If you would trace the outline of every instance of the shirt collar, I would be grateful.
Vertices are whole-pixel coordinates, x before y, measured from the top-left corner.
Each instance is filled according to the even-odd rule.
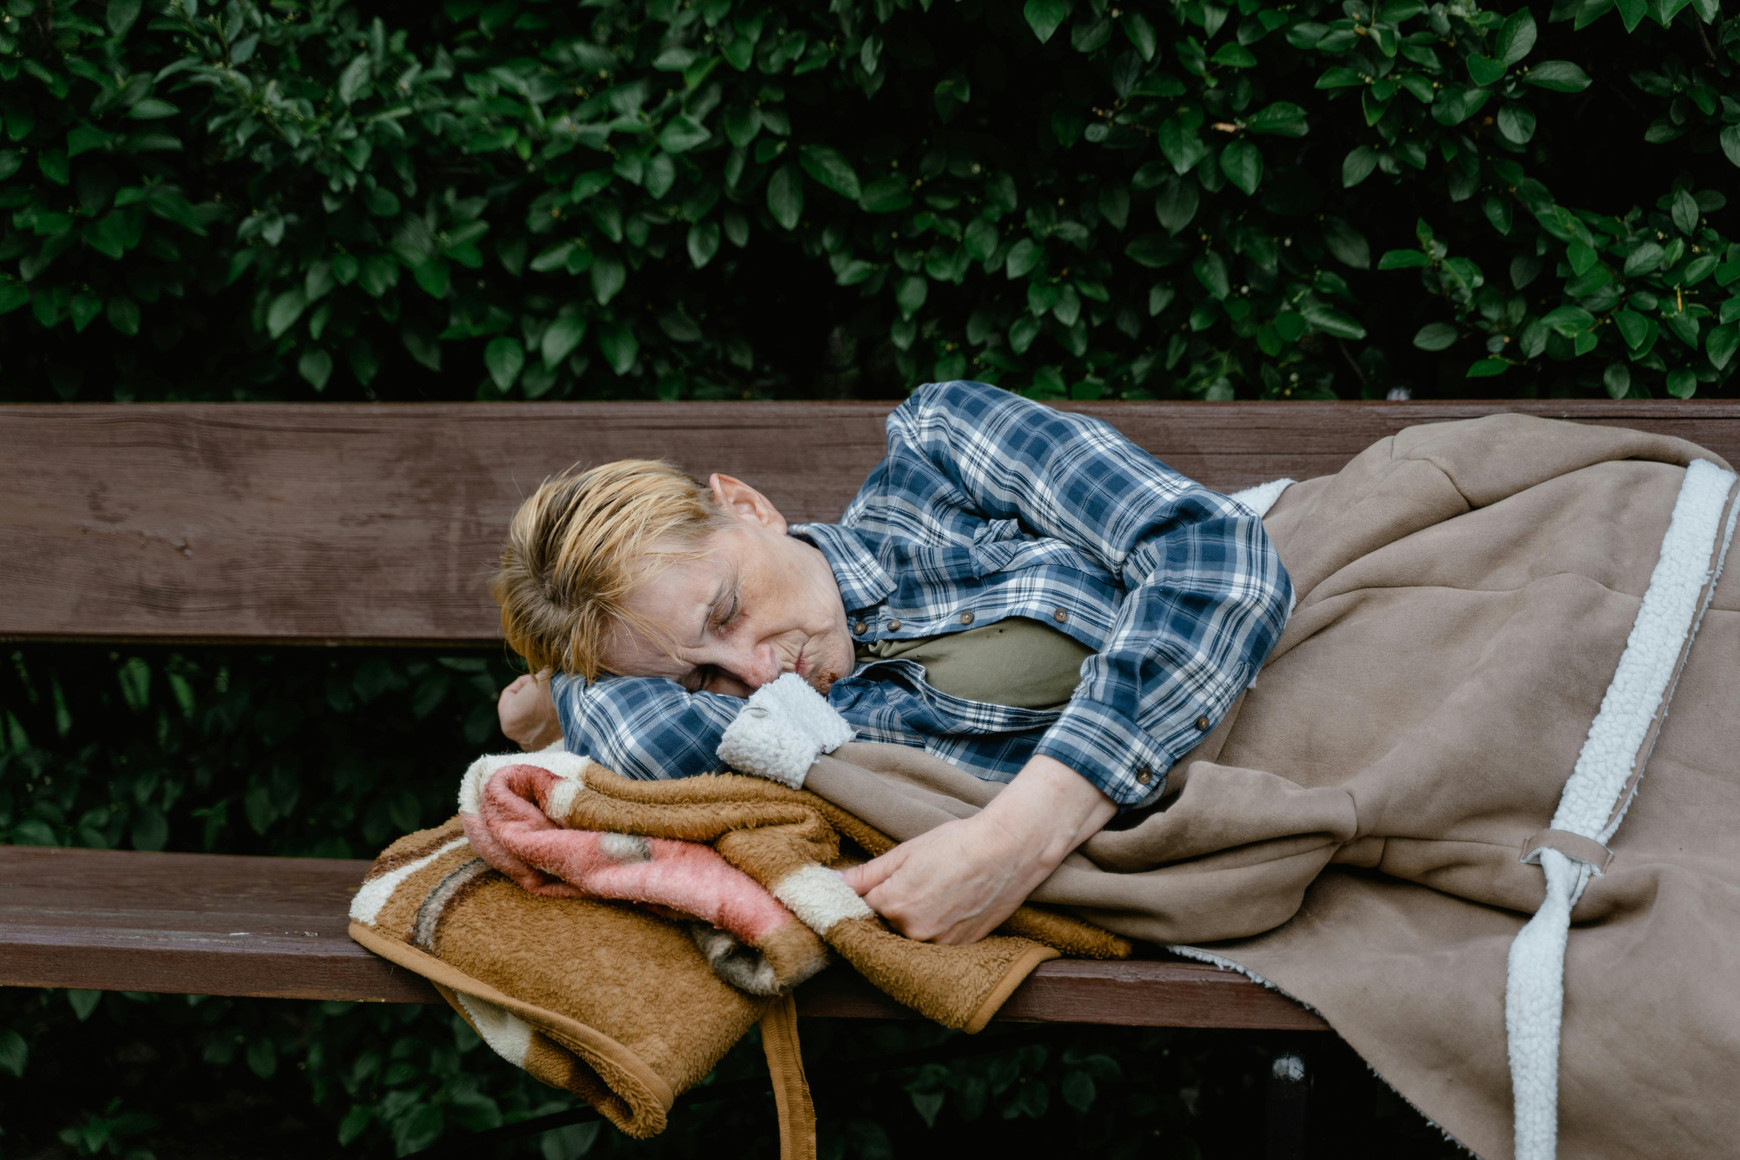
[[[813,523],[789,526],[787,533],[807,541],[821,551],[833,572],[846,610],[852,612],[873,608],[895,590],[896,584],[867,545],[864,535],[860,530],[834,524]]]

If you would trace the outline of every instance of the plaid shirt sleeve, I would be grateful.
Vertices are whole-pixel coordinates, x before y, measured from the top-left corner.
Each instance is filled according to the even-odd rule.
[[[623,776],[641,780],[673,779],[714,771],[721,765],[716,752],[724,731],[745,703],[743,699],[714,693],[689,693],[676,682],[661,678],[611,676],[590,683],[577,676],[555,674],[550,688],[560,719],[565,749],[587,756]]]
[[[986,519],[1016,519],[1024,529],[1069,543],[1122,582],[1126,595],[1105,646],[1082,665],[1082,683],[1035,750],[1072,767],[1123,807],[1145,804],[1161,795],[1170,766],[1216,724],[1251,681],[1285,626],[1291,595],[1291,583],[1258,518],[1240,505],[1165,466],[1103,421],[1058,411],[982,383],[952,382],[925,386],[892,414],[888,423],[888,456],[878,468],[891,490],[930,505],[965,506]],[[946,527],[950,516],[938,511],[928,517]]]

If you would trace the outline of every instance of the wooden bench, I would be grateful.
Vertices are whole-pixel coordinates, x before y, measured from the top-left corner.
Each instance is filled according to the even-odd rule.
[[[0,409],[0,639],[253,645],[395,645],[499,650],[496,611],[485,588],[510,513],[539,480],[575,461],[663,456],[698,474],[718,469],[754,482],[794,521],[835,519],[880,453],[886,402],[458,405],[26,405]],[[346,935],[346,907],[366,862],[12,847],[0,849],[0,985],[396,1002],[435,1002],[428,984],[357,947]],[[1081,404],[1181,471],[1226,491],[1281,476],[1329,474],[1374,440],[1410,424],[1513,410],[1680,434],[1740,463],[1740,414],[1731,403],[1520,402],[1516,403]],[[1275,992],[1214,968],[1167,959],[1119,963],[1054,962],[1041,967],[1004,1008],[1003,1019],[1155,1026],[1323,1030],[1321,1019]],[[800,1011],[815,1016],[886,1017],[910,1014],[838,970],[803,988]]]

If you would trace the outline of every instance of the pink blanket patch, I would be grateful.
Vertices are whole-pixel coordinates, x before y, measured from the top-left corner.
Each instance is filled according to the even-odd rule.
[[[630,901],[664,908],[711,923],[752,946],[762,945],[775,930],[798,920],[759,883],[728,863],[710,846],[685,841],[563,828],[543,812],[553,790],[568,783],[542,767],[518,763],[498,770],[483,787],[478,814],[460,813],[468,841],[482,859],[529,892],[550,897],[581,897]]]

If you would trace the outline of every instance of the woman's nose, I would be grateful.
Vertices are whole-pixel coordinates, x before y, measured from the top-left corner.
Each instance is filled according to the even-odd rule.
[[[769,643],[744,649],[737,671],[741,680],[753,688],[758,688],[775,680],[781,675],[781,666],[777,653]]]

